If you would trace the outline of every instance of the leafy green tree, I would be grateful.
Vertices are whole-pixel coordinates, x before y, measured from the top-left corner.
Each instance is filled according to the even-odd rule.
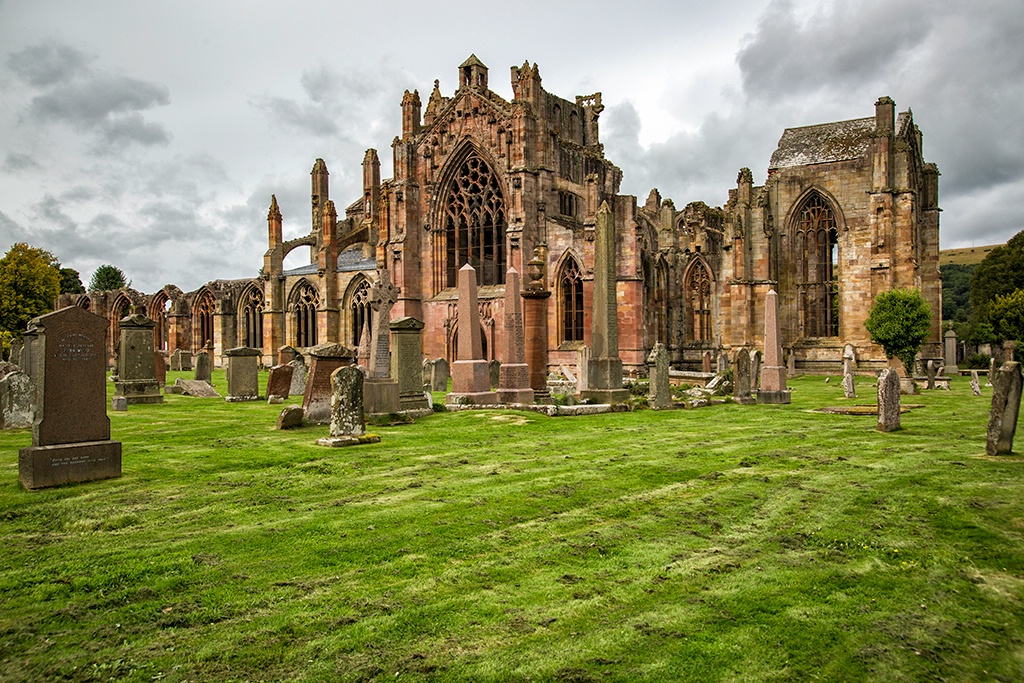
[[[881,345],[889,358],[898,358],[903,364],[908,374],[912,374],[914,358],[922,343],[929,333],[931,315],[928,303],[916,288],[889,290],[878,295],[865,323],[873,341]]]
[[[0,329],[17,336],[24,329],[30,319],[53,310],[54,303],[60,291],[60,276],[58,260],[50,252],[21,243],[15,243],[0,261]]]
[[[121,269],[109,264],[105,264],[98,267],[92,276],[89,286],[89,291],[103,291],[116,290],[130,285],[130,283]]]
[[[974,269],[971,279],[969,300],[972,311],[982,321],[987,320],[989,316],[989,307],[998,295],[1006,295],[1024,287],[1024,231],[1020,231],[1009,240],[1006,245],[994,248]]]
[[[997,339],[1008,340],[1024,340],[1024,289],[1018,289],[1007,295],[997,295],[989,307],[989,317]]]
[[[60,294],[81,294],[86,292],[82,282],[78,271],[71,268],[60,268]]]
[[[950,322],[966,322],[969,318],[971,310],[970,305],[971,278],[977,264],[949,264],[941,267],[942,291],[942,320]]]

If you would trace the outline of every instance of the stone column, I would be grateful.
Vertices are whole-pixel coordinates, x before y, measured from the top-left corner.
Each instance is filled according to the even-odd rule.
[[[392,374],[397,382],[399,402],[399,409],[403,411],[414,410],[430,410],[430,406],[424,394],[422,378],[422,350],[421,335],[424,323],[412,317],[402,317],[390,323],[390,329],[394,346],[392,357]]]
[[[598,403],[613,404],[627,402],[629,393],[622,385],[622,362],[618,354],[617,299],[617,273],[614,217],[608,203],[603,201],[597,213],[595,236],[595,254],[592,326],[592,343],[593,357],[588,368],[588,390],[581,394],[582,398]]]
[[[489,363],[483,358],[477,291],[476,270],[467,263],[458,271],[458,358],[452,365],[452,392],[447,395],[447,404],[461,404],[465,403],[486,405],[498,403],[496,392],[490,391]]]
[[[787,368],[782,365],[782,350],[780,338],[780,327],[778,313],[778,293],[772,288],[767,294],[765,300],[765,344],[764,359],[761,373],[760,388],[757,393],[757,402],[761,404],[789,404],[791,399],[789,391],[786,384]]]
[[[509,268],[506,274],[504,304],[503,362],[499,365],[498,390],[497,395],[500,403],[511,404],[532,404],[534,400],[534,392],[530,385],[530,370],[525,360],[525,346],[519,273],[513,268]]]

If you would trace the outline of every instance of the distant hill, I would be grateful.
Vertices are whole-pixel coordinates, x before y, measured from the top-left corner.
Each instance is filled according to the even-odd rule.
[[[994,248],[1005,245],[999,244],[994,245],[980,246],[967,248],[940,250],[940,267],[953,264],[962,265],[975,265],[981,262]]]

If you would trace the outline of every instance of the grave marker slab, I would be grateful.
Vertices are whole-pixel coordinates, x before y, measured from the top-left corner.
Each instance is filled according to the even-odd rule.
[[[333,392],[330,375],[339,368],[352,365],[355,359],[355,351],[338,344],[326,344],[315,347],[308,352],[311,362],[303,400],[303,406],[306,421],[315,424],[328,424],[331,419],[331,403]]]
[[[411,317],[403,317],[390,322],[390,329],[394,347],[392,353],[392,374],[397,381],[400,411],[427,410],[431,407],[425,396],[423,388],[423,374],[421,333],[424,326],[423,322]]]
[[[846,372],[843,377],[843,386],[845,398],[856,398],[854,375],[850,372]]]
[[[443,358],[439,358],[434,361],[432,370],[431,383],[431,391],[447,392],[450,378],[450,369],[447,360]]]
[[[900,429],[900,378],[898,373],[891,369],[885,369],[879,375],[877,391],[878,419],[877,427],[879,431],[888,432]]]
[[[258,360],[263,353],[258,349],[247,347],[238,347],[226,350],[227,364],[227,395],[224,399],[229,402],[239,402],[259,400]]]
[[[33,421],[33,408],[34,388],[31,378],[24,372],[16,370],[5,373],[0,380],[0,429],[31,428]]]
[[[272,398],[285,399],[289,397],[292,383],[292,376],[294,372],[294,366],[287,365],[276,365],[271,368],[268,375],[266,394],[269,402]]]
[[[669,379],[669,354],[665,346],[660,342],[656,342],[651,352],[647,358],[647,362],[649,374],[649,386],[648,403],[651,408],[656,410],[672,408],[673,404]]]
[[[182,378],[178,378],[175,384],[175,388],[179,390],[177,393],[193,397],[202,398],[221,398],[221,395],[207,382],[200,380],[190,380]]]
[[[303,356],[297,355],[293,360],[286,363],[293,368],[292,381],[290,389],[290,395],[295,396],[304,396],[306,390],[307,380],[307,367]]]
[[[331,375],[332,394],[330,428],[330,437],[316,440],[319,445],[335,447],[377,442],[381,439],[377,435],[366,435],[363,396],[363,373],[358,367],[350,366],[337,368]]]
[[[120,334],[118,349],[116,395],[125,397],[127,404],[158,404],[163,402],[157,377],[155,352],[153,342],[153,332],[156,322],[139,313],[123,317],[119,322]]]
[[[194,379],[198,381],[212,382],[212,359],[210,353],[206,350],[201,350],[194,356]]]
[[[987,431],[986,451],[989,455],[1012,454],[1012,446],[1018,419],[1023,380],[1020,364],[1015,361],[1006,361],[997,371],[993,383],[993,395]]]
[[[734,391],[733,398],[734,402],[742,404],[751,404],[756,403],[756,398],[752,395],[751,382],[751,364],[749,350],[742,348],[736,353],[734,380]]]
[[[981,389],[979,375],[978,371],[976,369],[971,371],[971,375],[970,386],[972,390],[974,396],[981,396]]]

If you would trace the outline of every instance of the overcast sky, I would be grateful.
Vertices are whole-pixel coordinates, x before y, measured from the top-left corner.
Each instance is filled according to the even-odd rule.
[[[784,128],[873,115],[875,99],[889,94],[901,112],[911,107],[924,136],[924,158],[939,165],[942,248],[1001,243],[1024,228],[1024,6],[1020,0],[859,0],[855,2],[768,0],[631,2],[526,0],[499,5],[451,1],[325,2],[214,1],[0,0],[0,254],[18,240],[48,249],[87,281],[98,264],[116,264],[145,293],[172,282],[188,292],[211,279],[256,276],[267,244],[266,215],[271,193],[278,194],[287,240],[310,231],[309,172],[316,157],[324,157],[331,174],[331,197],[342,207],[359,197],[363,151],[378,148],[384,177],[391,176],[391,140],[400,133],[402,91],[418,89],[425,104],[435,78],[446,96],[455,92],[458,65],[473,52],[490,68],[490,88],[510,100],[509,66],[537,62],[547,91],[568,98],[601,90],[606,108],[600,123],[607,156],[624,170],[623,192],[644,199],[653,186],[680,207],[696,199],[720,207],[743,165],[763,184],[770,156]]]

